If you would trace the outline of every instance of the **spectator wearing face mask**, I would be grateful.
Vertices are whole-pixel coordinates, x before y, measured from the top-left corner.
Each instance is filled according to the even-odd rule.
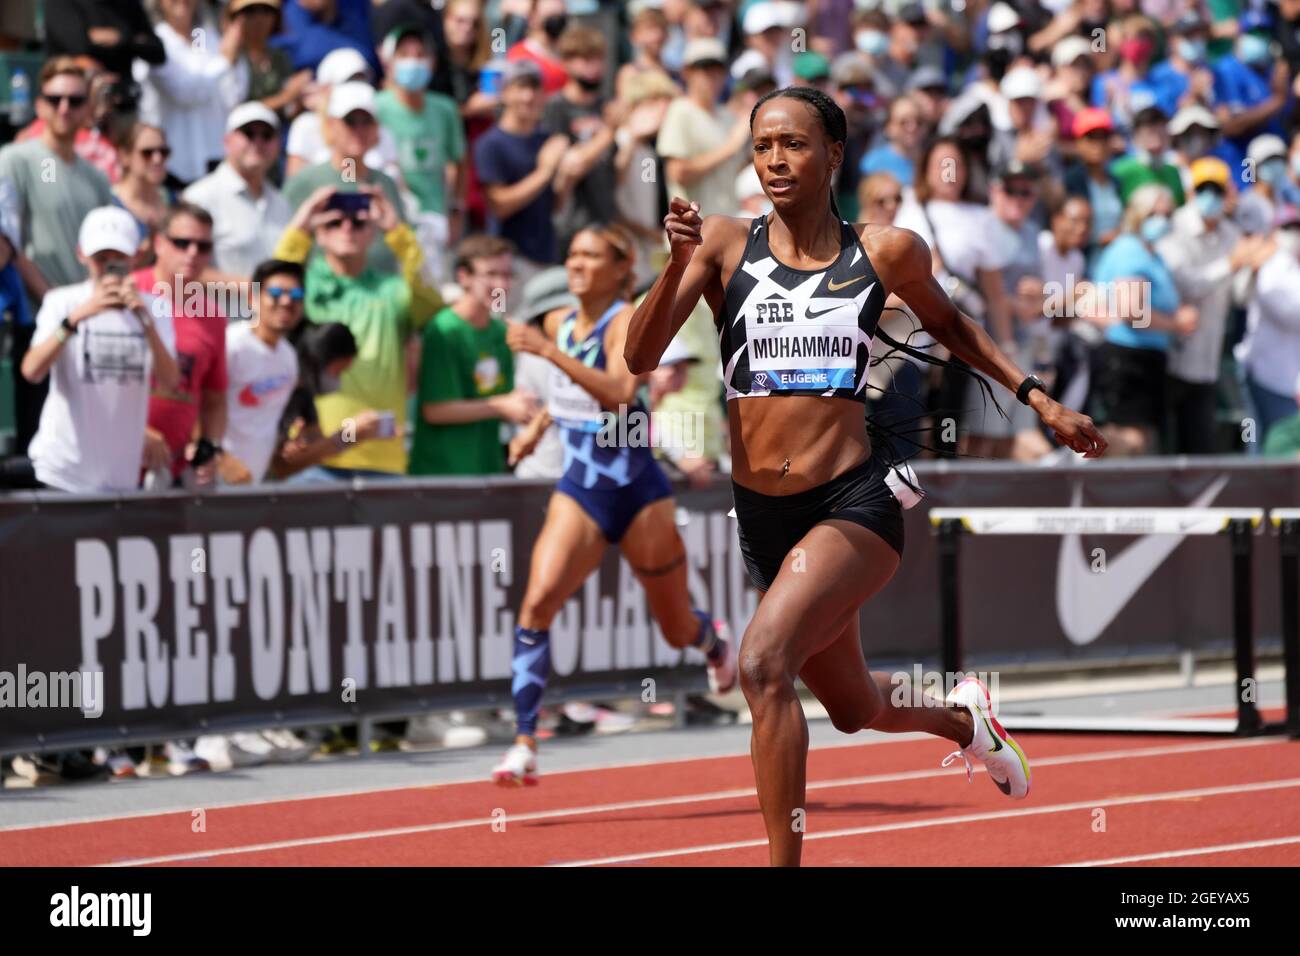
[[[1251,330],[1244,351],[1246,381],[1254,407],[1258,436],[1266,436],[1273,425],[1297,411],[1294,383],[1300,374],[1300,268],[1300,209],[1285,205],[1277,213],[1274,232],[1264,251],[1272,252],[1259,267],[1249,308],[1248,326]]]
[[[1159,104],[1156,88],[1149,75],[1154,59],[1156,36],[1156,26],[1145,16],[1136,15],[1125,18],[1120,25],[1119,66],[1095,76],[1090,103],[1095,107],[1106,109],[1121,128],[1137,128],[1138,113],[1153,103]]]
[[[892,99],[904,90],[887,71],[878,69],[884,64],[890,45],[890,20],[880,9],[858,10],[853,19],[854,49],[868,58],[876,79],[878,95],[883,99]],[[893,77],[897,77],[898,71],[894,70]]]
[[[1292,103],[1290,71],[1285,60],[1274,58],[1271,49],[1273,21],[1269,14],[1251,11],[1241,17],[1234,52],[1222,57],[1214,64],[1216,112],[1226,140],[1236,151],[1228,165],[1236,170],[1252,139],[1262,134],[1286,135],[1281,118],[1288,114]]]
[[[1195,105],[1205,109],[1213,109],[1215,105],[1214,74],[1209,65],[1207,43],[1209,35],[1209,24],[1196,11],[1188,9],[1172,26],[1168,40],[1168,57],[1152,66],[1148,79],[1157,92],[1158,99],[1163,109],[1170,115],[1176,115],[1180,109]]]
[[[1247,187],[1265,198],[1275,206],[1281,203],[1290,203],[1294,192],[1288,176],[1288,152],[1286,142],[1280,137],[1267,132],[1253,139],[1248,147],[1246,169],[1254,172],[1253,183]]]
[[[529,60],[540,70],[542,94],[547,97],[560,91],[568,80],[567,72],[560,57],[557,44],[568,25],[565,0],[533,0],[531,12],[528,17],[528,30],[526,35],[506,51],[506,60]]]
[[[1277,191],[1282,201],[1288,204],[1300,206],[1300,132],[1296,132],[1292,139],[1289,154],[1287,160],[1287,169],[1285,177],[1277,184]]]
[[[450,236],[457,237],[464,227],[466,141],[458,107],[451,97],[427,89],[434,71],[433,48],[431,39],[412,27],[399,27],[388,34],[381,47],[381,55],[387,70],[388,82],[385,90],[376,96],[376,112],[383,127],[392,133],[397,144],[398,160],[403,178],[418,201],[420,212],[448,217]]]
[[[1261,240],[1243,238],[1240,228],[1230,219],[1235,192],[1227,165],[1215,157],[1204,157],[1192,163],[1190,177],[1192,200],[1173,213],[1171,233],[1156,243],[1156,249],[1173,276],[1181,301],[1197,307],[1198,324],[1192,333],[1172,339],[1168,355],[1168,410],[1170,422],[1169,451],[1179,454],[1209,454],[1214,452],[1216,383],[1219,377],[1225,331],[1233,300],[1233,280],[1238,268]]]

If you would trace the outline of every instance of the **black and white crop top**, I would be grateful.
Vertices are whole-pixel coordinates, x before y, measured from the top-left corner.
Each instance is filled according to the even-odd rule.
[[[743,255],[726,288],[718,330],[727,400],[770,395],[811,395],[848,398],[866,403],[865,389],[872,342],[887,295],[851,224],[841,222],[841,251],[834,263],[820,270],[796,270],[777,261],[769,248],[766,216],[753,219]]]

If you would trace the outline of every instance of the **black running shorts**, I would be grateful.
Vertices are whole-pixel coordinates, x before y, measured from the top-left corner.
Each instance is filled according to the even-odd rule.
[[[901,505],[885,481],[886,467],[874,456],[861,464],[817,487],[791,495],[773,496],[757,493],[733,482],[733,491],[741,550],[752,582],[759,590],[767,590],[775,579],[786,556],[816,524],[831,518],[853,522],[877,534],[902,557],[904,537]]]

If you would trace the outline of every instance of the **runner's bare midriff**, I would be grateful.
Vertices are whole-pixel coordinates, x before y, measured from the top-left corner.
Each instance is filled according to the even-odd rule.
[[[731,439],[733,480],[746,489],[766,495],[790,495],[824,484],[870,457],[863,403],[844,399],[813,396],[773,396],[734,400],[727,403]]]

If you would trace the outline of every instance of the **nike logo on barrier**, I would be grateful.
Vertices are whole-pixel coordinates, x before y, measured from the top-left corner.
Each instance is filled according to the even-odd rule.
[[[1062,535],[1058,558],[1056,598],[1059,623],[1067,638],[1075,645],[1086,645],[1096,640],[1149,578],[1183,541],[1184,535],[1143,535],[1120,554],[1106,557],[1106,571],[1094,574],[1079,545],[1081,536],[1077,533]],[[1229,475],[1223,474],[1186,506],[1190,508],[1208,508],[1227,483]],[[1081,487],[1076,485],[1072,495],[1071,507],[1080,507]]]
[[[837,291],[850,285],[866,278],[865,274],[864,276],[859,276],[840,284],[828,279],[827,285],[828,291]]]

